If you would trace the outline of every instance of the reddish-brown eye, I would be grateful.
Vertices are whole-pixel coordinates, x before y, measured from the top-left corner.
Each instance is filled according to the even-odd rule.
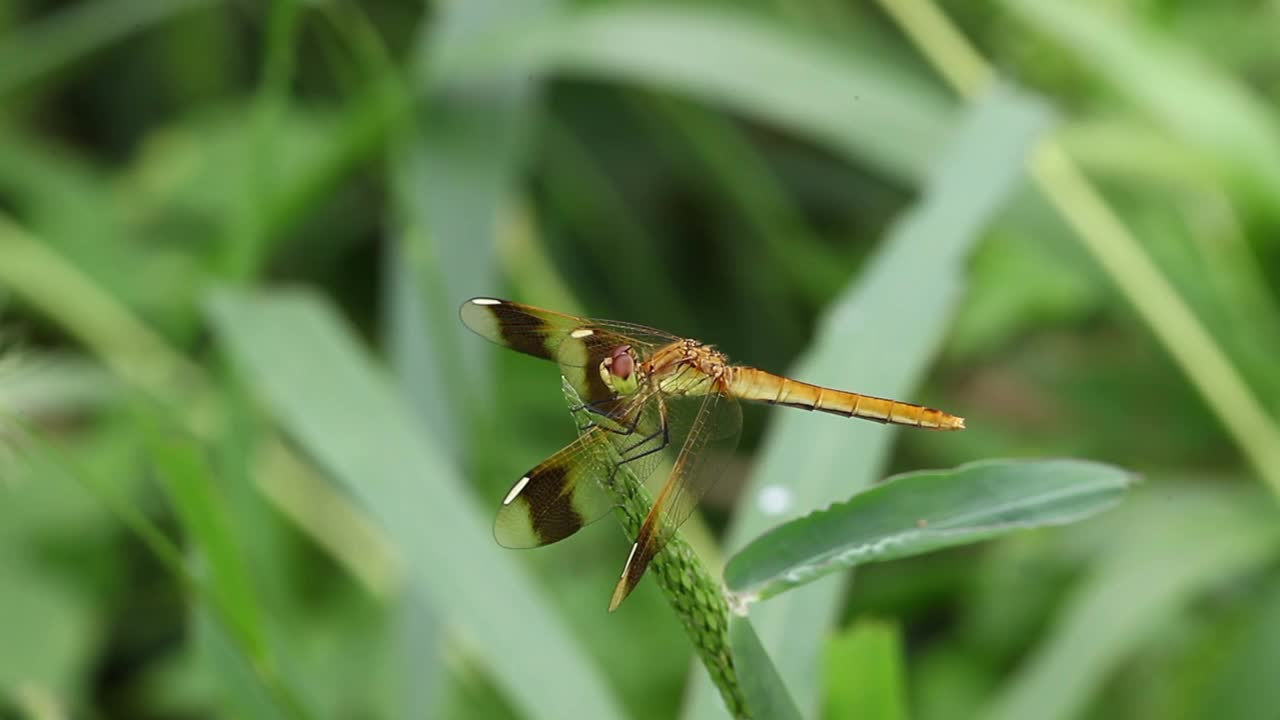
[[[614,350],[610,367],[610,372],[615,376],[622,380],[628,379],[634,370],[634,363],[633,359],[629,353],[630,347],[625,345]]]

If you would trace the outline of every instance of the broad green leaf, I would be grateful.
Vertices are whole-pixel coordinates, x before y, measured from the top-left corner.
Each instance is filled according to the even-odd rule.
[[[1069,48],[1080,60],[1185,141],[1212,150],[1228,172],[1247,179],[1255,195],[1266,199],[1280,195],[1280,128],[1259,98],[1203,58],[1150,30],[1143,29],[1134,18],[1099,8],[1099,3],[1059,2],[1055,0],[1003,0],[1004,6]]]
[[[999,210],[1021,173],[1024,154],[1048,120],[1044,107],[1006,88],[996,88],[969,112],[946,152],[938,157],[922,198],[895,227],[854,286],[845,292],[821,323],[813,348],[790,374],[798,379],[910,400],[948,328],[950,316],[962,293],[965,263],[985,224]],[[728,546],[737,547],[786,519],[847,498],[851,491],[869,485],[878,476],[895,432],[889,428],[803,413],[778,411],[761,459],[729,534]],[[753,622],[803,712],[816,711],[818,691],[813,662],[840,605],[842,586],[828,583],[806,588],[754,609]],[[708,688],[698,687],[691,712],[696,717],[721,717]],[[949,436],[939,434],[930,439],[945,445]],[[963,408],[949,408],[962,415],[972,415]],[[984,419],[970,416],[970,427]]]
[[[896,623],[873,620],[861,620],[832,639],[828,644],[824,660],[825,693],[823,719],[828,720],[903,720],[907,718],[904,662],[901,635]]]
[[[995,720],[1033,717],[1044,720],[1062,720],[1079,716],[1113,671],[1176,610],[1211,589],[1259,567],[1280,555],[1280,514],[1270,496],[1248,490],[1149,484],[1120,512],[1107,517],[1128,530],[1110,541],[1114,546],[1064,606],[1047,635],[990,704],[983,716]]]
[[[783,720],[798,720],[802,717],[788,693],[747,617],[733,613],[729,619],[728,633],[730,649],[740,685],[745,696],[750,717]]]
[[[868,562],[886,561],[996,537],[1019,530],[1070,523],[1111,507],[1121,500],[1133,476],[1108,465],[1076,460],[1019,461],[995,460],[971,463],[952,470],[914,472],[897,476],[854,496],[850,500],[781,525],[756,539],[731,559],[725,570],[725,582],[741,604],[762,600],[837,571]]]
[[[409,593],[420,593],[492,672],[495,683],[530,717],[621,718],[622,712],[601,677],[516,558],[493,543],[488,515],[480,512],[465,493],[463,482],[445,451],[400,402],[383,375],[324,301],[303,293],[258,296],[222,292],[209,308],[217,335],[285,430],[382,525],[398,549],[409,572]]]
[[[865,50],[838,45],[827,39],[770,23],[756,14],[725,8],[667,5],[610,4],[558,15],[480,38],[479,42],[442,54],[438,73],[455,77],[514,69],[529,73],[545,71],[616,80],[684,93],[702,102],[720,106],[790,129],[805,138],[825,143],[900,180],[914,180],[924,175],[933,155],[943,143],[954,110],[942,96],[908,74],[895,71]]]

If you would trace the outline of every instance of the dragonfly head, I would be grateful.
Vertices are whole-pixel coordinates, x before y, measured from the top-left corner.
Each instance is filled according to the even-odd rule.
[[[614,348],[611,353],[600,363],[600,374],[604,383],[617,395],[629,395],[635,393],[639,386],[637,368],[637,363],[630,345],[621,345]]]

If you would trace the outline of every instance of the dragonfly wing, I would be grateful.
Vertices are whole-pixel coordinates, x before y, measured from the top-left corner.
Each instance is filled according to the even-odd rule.
[[[649,456],[640,454],[661,436],[661,421],[654,393],[630,397],[620,416],[625,422],[611,422],[583,410],[574,415],[582,423],[577,439],[523,475],[507,493],[495,519],[494,535],[499,544],[511,548],[528,548],[554,543],[569,536],[606,515],[613,506],[605,485],[612,482],[618,466],[623,459],[632,459],[627,464],[639,475],[646,476],[652,473],[659,459],[656,453]]]
[[[593,337],[589,345],[593,347],[608,344],[610,348],[627,343],[644,355],[679,338],[656,329],[631,323],[579,317],[501,299],[478,297],[464,302],[459,310],[460,319],[471,330],[489,341],[529,355],[579,367],[598,365],[598,358],[580,352],[579,344],[562,345],[563,341],[577,331],[580,337]]]
[[[720,478],[737,445],[741,428],[741,409],[733,397],[714,391],[701,398],[670,398],[664,407],[670,438],[670,448],[680,448],[669,477],[657,496],[639,531],[610,602],[610,611],[616,609],[638,583],[652,560],[690,516],[699,501]]]
[[[459,314],[464,324],[479,335],[495,343],[529,355],[558,362],[565,378],[571,382],[584,402],[597,412],[608,415],[621,410],[626,404],[615,399],[599,374],[600,363],[620,346],[630,346],[637,360],[642,361],[659,348],[680,340],[674,336],[642,325],[608,320],[582,318],[509,301],[490,298],[473,298],[462,305]]]
[[[556,542],[603,517],[610,510],[611,502],[601,483],[610,472],[607,442],[604,431],[586,431],[574,441],[524,474],[512,487],[504,498],[494,522],[494,537],[500,545],[511,548],[529,548]]]

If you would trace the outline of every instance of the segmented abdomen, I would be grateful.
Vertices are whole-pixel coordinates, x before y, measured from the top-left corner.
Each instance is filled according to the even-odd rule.
[[[918,405],[808,384],[750,367],[737,367],[732,370],[727,389],[734,395],[742,399],[826,412],[851,417],[858,417],[878,422],[941,430],[964,429],[964,419],[939,410]]]

